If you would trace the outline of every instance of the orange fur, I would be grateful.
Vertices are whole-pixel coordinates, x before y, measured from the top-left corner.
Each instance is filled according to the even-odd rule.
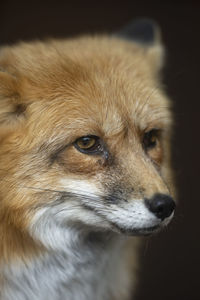
[[[45,204],[54,202],[54,194],[50,190],[58,190],[62,188],[59,180],[63,177],[69,175],[76,179],[86,179],[96,183],[104,181],[111,184],[118,182],[129,191],[134,185],[134,194],[139,197],[150,197],[156,192],[168,193],[173,188],[170,164],[170,147],[171,115],[169,102],[158,82],[158,74],[162,58],[161,50],[158,45],[148,50],[143,48],[137,44],[115,38],[86,36],[78,39],[42,42],[22,43],[12,47],[5,47],[0,54],[0,180],[1,184],[0,199],[0,263],[17,259],[28,260],[45,252],[45,247],[29,235],[28,227],[37,209]],[[113,160],[107,161],[102,157],[83,155],[74,148],[73,142],[78,138],[89,134],[100,136],[109,147]],[[154,128],[162,129],[164,137],[157,148],[149,151],[147,160],[142,152],[141,140],[144,132]],[[153,160],[165,179],[166,185],[158,175],[153,166],[147,167],[149,160]],[[40,189],[47,189],[45,198],[41,193]],[[135,170],[139,170],[135,176]]]

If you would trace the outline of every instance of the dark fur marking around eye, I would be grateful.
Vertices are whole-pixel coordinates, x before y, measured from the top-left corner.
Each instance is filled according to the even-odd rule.
[[[104,144],[102,148],[103,150],[100,155],[98,154],[95,155],[100,157],[101,158],[96,161],[102,166],[107,165],[111,165],[113,162],[113,160],[109,152]],[[61,146],[50,155],[50,165],[52,165],[56,160],[60,162],[60,164],[62,164],[59,160],[59,155],[64,151],[70,146],[74,144],[70,143],[64,146],[63,145]],[[48,146],[44,144],[39,148],[41,149],[46,148],[47,150]],[[103,157],[103,161],[102,159]]]
[[[50,159],[50,165],[51,165],[56,161],[59,156],[59,154],[63,152],[65,149],[71,145],[71,144],[71,143],[64,146],[59,147],[59,148],[52,153],[51,152]]]

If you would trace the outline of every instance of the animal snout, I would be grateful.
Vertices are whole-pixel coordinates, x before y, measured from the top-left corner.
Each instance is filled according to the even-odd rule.
[[[166,218],[170,216],[173,212],[176,206],[174,200],[168,195],[161,194],[157,194],[152,197],[153,198],[147,199],[145,199],[145,204],[150,211],[158,218],[162,220],[162,221]]]

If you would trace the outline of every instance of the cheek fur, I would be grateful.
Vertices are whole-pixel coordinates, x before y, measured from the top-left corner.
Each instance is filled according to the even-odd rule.
[[[78,175],[82,175],[86,174],[88,176],[92,176],[103,169],[104,159],[102,156],[98,155],[89,155],[81,153],[72,146],[66,150],[62,153],[61,153],[57,159],[57,163],[63,167],[65,171],[66,172],[73,173]]]

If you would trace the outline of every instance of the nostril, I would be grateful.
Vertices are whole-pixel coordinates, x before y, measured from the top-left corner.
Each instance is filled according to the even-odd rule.
[[[175,208],[175,204],[174,200],[170,196],[162,194],[156,194],[150,199],[145,199],[145,203],[149,210],[162,220],[163,220],[171,215]]]

